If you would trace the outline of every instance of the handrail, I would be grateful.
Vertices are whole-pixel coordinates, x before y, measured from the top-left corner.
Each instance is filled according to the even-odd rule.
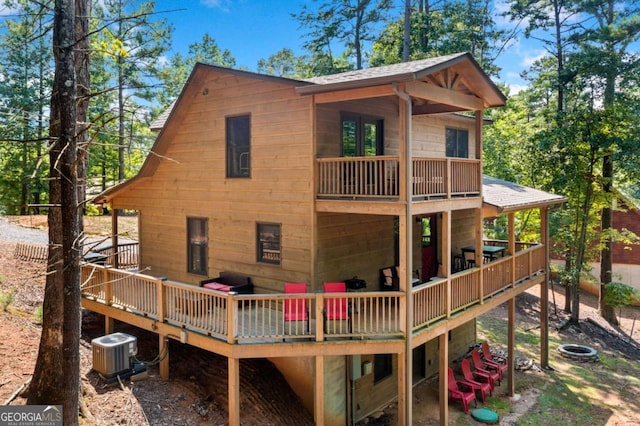
[[[400,156],[385,155],[381,156],[323,158],[316,159],[317,169],[317,178],[316,195],[321,198],[333,198],[379,200],[399,199],[400,193]],[[481,194],[480,160],[459,158],[437,158],[417,157],[412,160],[413,171],[412,182],[414,199],[446,198],[477,195]]]
[[[452,275],[448,278],[437,278],[412,288],[410,294],[413,305],[414,316],[411,324],[405,326],[403,314],[407,295],[403,292],[368,292],[241,295],[216,291],[95,264],[84,264],[81,269],[83,297],[123,310],[152,318],[225,341],[231,344],[276,342],[301,340],[323,341],[329,338],[349,338],[402,339],[408,327],[415,332],[434,324],[538,275],[544,271],[544,246],[537,245],[509,256]],[[334,298],[343,299],[348,308],[349,319],[324,321],[325,300]],[[290,300],[294,306],[307,306],[309,319],[305,321],[285,321],[283,304]],[[511,281],[513,264],[515,267],[516,282]],[[482,273],[482,295],[478,284]]]

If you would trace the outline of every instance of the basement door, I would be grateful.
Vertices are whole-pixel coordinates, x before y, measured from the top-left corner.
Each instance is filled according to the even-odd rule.
[[[421,278],[422,282],[426,282],[431,278],[437,276],[438,262],[436,250],[437,246],[437,225],[436,214],[421,217],[422,233],[422,273]]]

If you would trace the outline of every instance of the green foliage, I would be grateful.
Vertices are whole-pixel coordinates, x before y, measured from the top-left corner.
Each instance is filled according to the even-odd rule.
[[[355,61],[355,68],[360,69],[364,67],[366,43],[371,42],[377,37],[376,26],[383,22],[392,6],[392,0],[341,0],[333,2],[326,2],[315,8],[311,8],[304,4],[299,13],[291,15],[300,23],[300,26],[308,30],[304,47],[310,53],[315,70],[314,75],[322,75],[344,71],[344,66],[333,61],[338,57],[333,53],[334,43],[340,43],[345,49],[343,56],[347,62]]]
[[[50,35],[48,31],[47,16],[52,1],[37,3],[21,0],[6,3],[17,13],[3,19],[0,34],[0,67],[3,73],[0,82],[0,171],[0,212],[4,214],[27,214],[29,205],[35,205],[46,202],[47,178],[47,162],[43,161],[47,131],[47,118],[44,114],[48,108],[52,75],[52,55],[50,47]]]
[[[285,48],[264,59],[259,59],[257,66],[257,71],[260,73],[282,77],[298,79],[302,79],[312,77],[311,68],[306,64],[307,58],[304,56],[295,56],[294,52],[291,49]]]
[[[41,325],[43,322],[43,307],[44,306],[40,305],[38,306],[37,306],[32,315],[35,322],[37,324]]]
[[[634,288],[626,284],[617,282],[612,282],[605,285],[606,292],[605,295],[605,302],[610,306],[614,308],[621,308],[627,306],[640,298],[640,293]]]
[[[9,306],[13,303],[15,296],[15,291],[12,291],[8,292],[0,292],[0,310],[4,311],[5,312],[7,311]]]
[[[498,29],[493,19],[494,11],[490,9],[490,3],[483,0],[458,0],[424,5],[422,9],[414,6],[411,15],[410,56],[411,60],[469,51],[478,61],[485,72],[494,76],[499,70],[494,61],[500,49],[509,41],[510,37],[503,31]],[[403,50],[404,28],[403,23],[404,17],[400,16],[386,25],[374,42],[369,64],[375,66],[402,62]]]

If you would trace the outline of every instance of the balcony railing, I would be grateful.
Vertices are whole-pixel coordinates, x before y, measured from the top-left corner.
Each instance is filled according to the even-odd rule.
[[[400,193],[399,156],[372,156],[370,157],[355,157],[323,158],[317,159],[318,172],[317,197],[322,198],[371,199],[399,199]],[[413,158],[413,199],[447,198],[479,195],[481,190],[480,160],[459,158]]]
[[[395,339],[403,337],[406,333],[405,316],[405,292],[370,292],[240,295],[232,293],[224,293],[95,264],[87,264],[82,267],[82,297],[119,309],[213,337],[231,343],[254,343],[277,342],[292,340],[323,341],[328,338]],[[414,304],[412,330],[418,331],[450,317],[543,272],[544,266],[544,246],[538,245],[516,253],[515,257],[510,256],[452,275],[449,279],[439,278],[412,288],[411,295]],[[327,298],[342,298],[348,306],[349,319],[325,321],[323,312]],[[309,306],[308,321],[285,321],[283,305],[286,300],[307,302],[292,306]],[[483,286],[479,286],[481,273]],[[511,270],[515,263],[515,275]]]

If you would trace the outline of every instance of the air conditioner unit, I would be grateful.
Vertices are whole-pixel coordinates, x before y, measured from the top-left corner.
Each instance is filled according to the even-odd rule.
[[[137,341],[136,337],[123,333],[119,332],[96,338],[91,341],[93,353],[93,369],[101,375],[106,378],[114,377],[120,373],[131,371],[133,367],[133,362],[132,358],[137,354]]]

